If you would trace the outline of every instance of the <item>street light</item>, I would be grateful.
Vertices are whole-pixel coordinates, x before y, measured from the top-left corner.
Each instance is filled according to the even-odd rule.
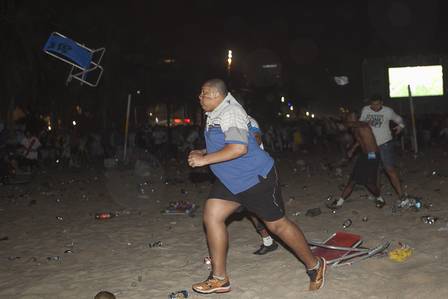
[[[283,95],[281,98],[281,102],[284,103],[285,101],[285,99]]]
[[[229,74],[230,72],[232,61],[232,56],[233,58],[232,50],[228,50],[227,61],[227,67]]]
[[[307,110],[306,115],[307,116],[311,115],[310,114]]]
[[[294,110],[294,109],[292,105],[290,107],[291,112],[292,111]]]

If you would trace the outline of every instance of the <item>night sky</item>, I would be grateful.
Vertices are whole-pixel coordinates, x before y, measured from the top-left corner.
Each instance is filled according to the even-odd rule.
[[[3,69],[1,83],[5,98],[13,97],[32,106],[44,107],[62,98],[70,105],[80,101],[88,102],[92,110],[103,107],[119,105],[129,91],[143,89],[146,95],[137,104],[143,105],[147,102],[167,102],[187,104],[194,100],[203,80],[217,76],[226,79],[233,89],[251,90],[252,97],[268,99],[283,94],[294,100],[298,106],[335,108],[341,105],[357,105],[363,99],[362,64],[364,59],[391,56],[444,55],[448,48],[445,15],[447,4],[443,1],[432,0],[388,1],[208,1],[202,0],[180,1],[10,1],[2,0],[2,34],[4,42],[0,46]],[[94,89],[64,84],[68,66],[44,54],[41,49],[49,34],[55,30],[91,47],[106,47],[104,63],[105,73],[99,88]],[[258,70],[260,64],[280,64],[280,79],[272,75],[262,76]],[[349,85],[340,88],[334,83],[333,76],[346,75],[351,80]],[[233,62],[230,76],[226,71],[227,49],[233,50]],[[162,61],[169,58],[176,62],[168,65]]]

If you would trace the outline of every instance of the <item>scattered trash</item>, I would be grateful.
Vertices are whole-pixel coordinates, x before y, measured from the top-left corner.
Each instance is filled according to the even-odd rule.
[[[397,202],[397,207],[406,209],[413,208],[417,211],[418,210],[422,207],[422,200],[421,198],[413,197],[406,196],[403,200]]]
[[[116,299],[115,295],[109,292],[105,291],[103,291],[99,292],[99,293],[95,295],[94,299]]]
[[[71,254],[74,252],[72,250],[68,249],[63,252],[67,254]]]
[[[112,218],[116,216],[116,213],[110,212],[99,212],[101,213],[96,213],[95,215],[95,219],[99,220],[103,220]]]
[[[292,216],[298,216],[302,213],[299,211],[292,213]]]
[[[57,216],[56,218],[58,221],[62,221],[65,219],[61,216]]]
[[[428,216],[423,216],[421,217],[421,221],[426,224],[434,224],[438,219],[437,217],[426,215]]]
[[[160,241],[155,241],[157,242],[149,243],[148,246],[149,248],[160,247],[164,246],[162,245],[164,244]]]
[[[362,220],[363,222],[367,222],[369,220],[367,216],[363,217]]]
[[[180,193],[186,195],[188,194],[188,191],[184,189],[182,189],[181,188]]]
[[[51,256],[47,257],[47,260],[50,261],[61,261],[62,259],[62,257],[58,256]]]
[[[319,208],[311,208],[313,209],[308,209],[305,214],[305,216],[313,217],[317,216],[321,214],[321,209]]]
[[[186,201],[172,201],[166,209],[160,212],[164,215],[187,215],[191,217],[194,217],[194,213],[197,208],[197,206],[193,203]]]
[[[345,229],[351,226],[352,224],[352,220],[350,219],[346,219],[343,224],[342,227]]]
[[[399,262],[403,262],[407,260],[413,253],[413,249],[409,247],[409,246],[405,244],[399,243],[400,247],[390,251],[388,253],[389,258],[394,261]]]
[[[168,299],[177,299],[188,298],[189,295],[187,290],[180,290],[182,291],[177,291],[170,294],[169,293]]]
[[[141,195],[144,195],[145,193],[144,185],[142,184],[138,184],[138,190]]]

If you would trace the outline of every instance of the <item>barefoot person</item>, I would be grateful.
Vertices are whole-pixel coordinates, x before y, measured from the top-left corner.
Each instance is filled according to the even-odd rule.
[[[228,243],[228,234],[225,220],[238,209],[241,205],[261,218],[269,230],[280,238],[306,266],[310,281],[309,290],[318,290],[323,286],[326,267],[326,260],[313,255],[303,234],[296,224],[285,217],[284,205],[281,197],[276,169],[272,158],[258,146],[253,135],[249,133],[249,120],[245,111],[227,90],[225,83],[219,79],[208,80],[203,86],[199,97],[201,106],[207,115],[205,133],[206,149],[193,151],[189,153],[188,162],[191,167],[199,167],[209,165],[217,178],[204,205],[203,219],[212,265],[212,272],[205,281],[192,285],[193,290],[200,293],[221,293],[230,291],[231,287],[226,268],[226,262]]]
[[[361,152],[358,156],[351,176],[339,199],[335,199],[330,205],[329,207],[335,209],[342,207],[345,200],[349,197],[353,190],[355,184],[360,184],[365,186],[376,198],[375,203],[378,208],[382,208],[385,203],[384,199],[380,196],[380,190],[377,183],[378,174],[380,159],[380,152],[371,128],[368,123],[359,121],[358,121],[354,112],[347,115],[345,126],[351,129],[356,141],[354,145],[349,149],[348,154],[349,158],[353,156],[355,150],[359,147],[361,148]]]

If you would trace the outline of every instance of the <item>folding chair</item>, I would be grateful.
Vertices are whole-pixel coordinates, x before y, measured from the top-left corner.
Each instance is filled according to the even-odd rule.
[[[333,267],[345,265],[350,265],[354,263],[374,256],[386,250],[390,246],[390,242],[386,242],[375,247],[371,248],[360,247],[363,242],[361,236],[346,232],[336,232],[323,242],[310,241],[308,242],[311,247],[313,254],[316,256],[324,257],[329,265]]]
[[[50,55],[71,65],[72,67],[66,81],[67,85],[73,78],[92,87],[96,87],[98,84],[103,72],[103,69],[100,63],[105,52],[105,48],[91,49],[59,33],[53,32],[49,37],[43,49],[45,53]]]

